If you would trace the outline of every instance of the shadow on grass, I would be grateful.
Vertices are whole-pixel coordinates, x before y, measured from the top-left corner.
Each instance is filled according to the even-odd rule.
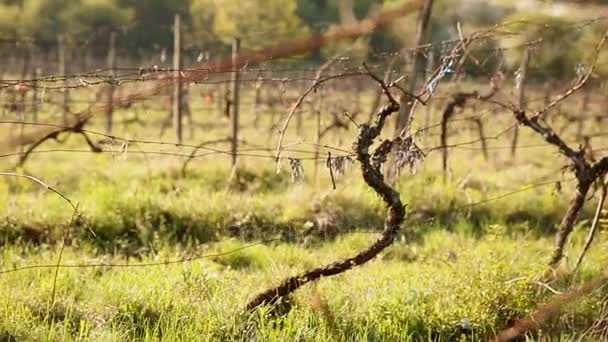
[[[101,253],[119,253],[131,256],[146,254],[160,244],[179,244],[186,247],[217,241],[225,237],[237,238],[243,241],[274,240],[311,246],[330,241],[343,234],[357,232],[375,233],[382,230],[385,213],[383,209],[368,203],[364,199],[341,196],[331,196],[309,204],[306,208],[299,208],[296,214],[287,218],[281,217],[282,213],[270,210],[257,211],[255,207],[220,208],[216,211],[190,212],[186,210],[168,209],[161,204],[150,201],[125,201],[94,215],[85,216],[74,225],[69,242],[76,240],[90,243]],[[448,205],[433,207],[420,207],[408,212],[402,233],[408,242],[419,242],[430,230],[443,229],[480,237],[488,232],[487,226],[499,224],[505,226],[507,234],[528,234],[543,236],[554,234],[556,225],[560,222],[563,211],[561,207],[519,209],[507,212],[496,206],[480,206],[465,208],[452,202]],[[54,244],[60,242],[66,227],[65,223],[18,222],[10,218],[0,221],[0,245],[15,243],[36,244]]]

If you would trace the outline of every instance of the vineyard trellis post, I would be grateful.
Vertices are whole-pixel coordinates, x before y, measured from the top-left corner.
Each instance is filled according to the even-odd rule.
[[[4,117],[5,113],[5,107],[4,102],[5,96],[4,94],[0,94],[0,116]],[[5,69],[6,69],[6,65],[1,65],[0,68],[0,79],[4,79]]]
[[[236,37],[233,39],[232,50],[231,78],[232,92],[232,109],[230,113],[231,129],[231,145],[232,167],[235,167],[237,162],[238,139],[239,121],[239,100],[240,78],[238,67],[238,61],[240,50],[240,39]]]
[[[354,84],[354,88],[355,86],[354,92],[353,92],[355,96],[354,101],[354,109],[352,114],[355,115],[359,115],[361,111],[362,107],[362,100],[363,96],[362,95],[364,90],[363,87],[362,81],[358,80]]]
[[[222,82],[223,86],[223,109],[224,117],[228,118],[229,119],[231,115],[232,107],[232,95],[231,90],[232,88],[231,75],[228,81],[224,81]]]
[[[33,76],[34,81],[32,83],[32,121],[35,123],[39,122],[38,121],[38,112],[39,108],[38,99],[38,84],[37,80],[40,78],[41,74],[41,68],[37,66],[34,69],[34,78]]]
[[[174,38],[173,61],[173,93],[172,106],[173,118],[177,142],[181,144],[183,139],[182,100],[182,90],[181,69],[182,65],[181,52],[181,19],[179,14],[176,14],[174,18]]]
[[[483,155],[485,161],[489,161],[489,156],[487,144],[485,135],[484,131],[484,127],[482,119],[479,117],[477,117],[472,119],[478,134],[481,147]]]
[[[10,107],[7,107],[9,110],[11,106],[13,110],[17,104],[17,91],[13,91],[9,93],[10,97],[7,102],[10,104]],[[8,70],[11,70],[9,71],[15,70],[16,66],[16,62],[13,60],[17,58],[15,56],[18,52],[19,51],[11,53],[11,57],[10,66]]]
[[[318,174],[319,165],[318,160],[320,149],[321,140],[322,136],[321,127],[322,120],[321,119],[323,104],[323,96],[318,96],[317,102],[315,107],[316,121],[316,141],[314,158],[315,158],[313,177],[318,187],[319,183]]]
[[[10,71],[15,70],[16,62],[17,58],[16,53],[15,51],[11,51],[9,55],[8,63],[8,67],[6,70]]]
[[[302,111],[299,111],[295,113],[296,119],[296,133],[298,136],[302,136],[303,115]],[[304,79],[304,76],[302,72],[299,72],[297,76],[296,75],[296,79]],[[289,100],[289,94],[286,88],[285,93],[286,97],[288,102]]]
[[[58,56],[59,70],[58,74],[63,76],[67,74],[66,46],[63,35],[58,35]],[[62,93],[63,93],[62,102],[62,116],[64,124],[67,124],[68,120],[69,107],[69,98],[68,83],[67,79],[64,79]]]
[[[547,81],[544,86],[543,91],[543,105],[546,106],[551,102],[551,95],[553,86],[552,81]]]
[[[602,97],[602,103],[601,107],[604,112],[604,113],[608,113],[608,82],[604,82],[604,83],[601,89]],[[601,123],[602,123],[605,116],[601,115],[597,116],[596,117],[596,123],[598,124],[597,128],[600,128]]]
[[[576,118],[577,122],[577,128],[576,139],[580,141],[583,139],[583,133],[585,120],[587,115],[585,114],[587,113],[591,96],[591,90],[587,89],[583,89],[582,96],[580,102],[580,107],[579,114]]]
[[[21,122],[19,129],[21,139],[23,138],[25,126],[24,122],[26,121],[26,90],[21,90],[19,96],[18,109],[19,119]],[[22,52],[22,62],[21,79],[23,80],[27,78],[29,69],[29,65],[32,51],[30,46],[26,46]],[[23,147],[20,150],[21,153],[23,151]]]
[[[368,124],[372,122],[374,118],[381,101],[383,93],[382,89],[378,89],[374,97],[369,115],[367,122]],[[386,68],[383,79],[385,83],[390,83],[391,74],[393,69],[393,67],[397,60],[398,54],[391,57]]]
[[[87,42],[87,48],[85,48],[82,54],[82,63],[84,68],[83,69],[85,72],[91,68],[94,64],[93,57],[93,49],[89,44],[91,43]]]
[[[520,66],[516,80],[516,85],[518,92],[518,107],[520,111],[525,111],[526,107],[525,98],[525,86],[528,70],[529,60],[530,56],[529,49],[525,48],[523,52]],[[511,154],[513,158],[516,153],[518,141],[519,131],[519,127],[515,125],[513,132],[511,144]]]
[[[263,83],[263,79],[261,75],[257,78],[257,79],[254,84],[254,93],[252,109],[254,117],[254,123],[253,121],[254,128],[258,128],[259,121],[260,117],[260,110],[261,94],[261,90]]]
[[[112,135],[113,125],[114,98],[115,86],[114,79],[116,76],[116,32],[114,31],[110,33],[109,41],[108,60],[107,59],[108,67],[108,71],[110,75],[111,79],[108,85],[107,103],[106,110],[106,135]]]
[[[426,73],[425,77],[427,80],[431,78],[434,72],[434,54],[432,48],[428,50],[427,56]],[[426,108],[424,119],[424,127],[428,127],[431,125],[432,117],[432,111],[433,109],[432,102],[428,102]],[[423,136],[424,141],[426,144],[428,133],[425,129]]]
[[[33,54],[33,46],[27,46],[23,48],[22,58],[22,62],[21,79],[23,80],[27,79],[28,75],[30,71],[30,65]],[[22,91],[19,95],[19,109],[21,117],[25,120],[26,106],[26,91]]]
[[[418,48],[422,45],[425,39],[425,34],[428,30],[433,4],[433,0],[422,0],[420,10],[417,21],[416,37],[415,42],[415,48],[413,52],[413,59],[407,74],[410,78],[407,90],[410,94],[414,92],[417,80],[417,69],[421,55]],[[410,116],[410,112],[414,104],[414,99],[404,94],[401,98],[400,109],[396,119],[396,135],[399,135],[404,128],[409,124]]]
[[[214,71],[215,74],[219,75],[219,80],[216,80],[215,83],[213,96],[213,100],[215,100],[215,104],[217,107],[217,114],[219,118],[223,117],[224,113],[225,102],[224,89],[224,83],[222,78],[222,74],[219,69]],[[218,57],[215,62],[216,65],[220,65],[222,60]]]

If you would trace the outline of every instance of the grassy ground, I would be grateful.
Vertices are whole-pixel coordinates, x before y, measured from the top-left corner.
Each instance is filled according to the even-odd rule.
[[[572,193],[572,185],[561,170],[563,159],[524,130],[518,157],[514,160],[507,154],[508,135],[490,141],[490,161],[485,161],[475,144],[452,149],[449,178],[444,184],[437,151],[431,152],[415,176],[406,172],[394,183],[408,207],[407,218],[397,242],[368,264],[338,276],[307,286],[280,305],[250,314],[241,311],[249,298],[287,276],[350,255],[370,243],[381,229],[385,211],[381,201],[362,181],[356,164],[349,168],[333,190],[323,161],[318,162],[319,176],[313,179],[314,161],[304,161],[305,180],[294,185],[287,169],[277,175],[270,150],[256,150],[257,157],[242,157],[238,174],[230,176],[229,158],[217,153],[193,160],[184,176],[181,171],[183,157],[140,152],[189,153],[191,148],[131,143],[126,154],[117,147],[113,153],[49,152],[34,155],[20,171],[37,176],[77,203],[82,216],[69,226],[73,210],[59,197],[24,179],[0,178],[0,244],[0,293],[0,341],[43,340],[328,340],[481,340],[512,324],[558,292],[567,291],[583,281],[602,274],[608,240],[603,232],[577,274],[570,272],[585,235],[595,202],[590,201],[573,235],[559,279],[547,285],[538,281],[553,246],[553,235]],[[566,307],[562,314],[546,322],[532,337],[539,340],[580,338],[596,341],[605,325],[606,290],[602,288]],[[188,144],[226,136],[228,122],[209,113],[201,123],[214,129],[197,129]],[[257,130],[246,122],[242,139],[272,149],[277,138],[265,120]],[[66,229],[71,230],[61,264],[128,264],[133,267],[39,268],[10,272],[27,265],[56,265]],[[118,127],[117,136],[155,141],[158,130],[152,127]],[[330,135],[323,143],[348,149],[355,133],[353,128]],[[475,130],[467,122],[454,122],[453,143],[475,139]],[[513,123],[507,114],[488,119],[487,136],[491,136]],[[73,136],[64,143],[48,142],[41,150],[84,148],[81,139]],[[314,141],[314,117],[305,117],[302,137],[288,136],[289,141]],[[161,120],[165,113],[146,110],[143,120]],[[437,145],[436,131],[432,131],[423,144],[427,149]],[[287,151],[285,155],[307,157],[307,152]],[[553,188],[558,179],[562,185],[561,194]],[[141,267],[136,265],[168,262],[157,266]],[[102,122],[94,122],[92,129],[99,130]],[[190,262],[169,262],[192,257]],[[167,134],[161,140],[172,141]],[[296,146],[300,151],[311,147]]]
[[[297,271],[349,255],[370,242],[373,237],[368,234],[350,234],[310,247],[295,244],[275,243],[254,246],[231,254],[215,256],[187,263],[145,268],[128,268],[62,269],[57,278],[56,304],[49,309],[54,279],[54,269],[42,269],[3,275],[0,335],[3,339],[30,340],[82,339],[96,340],[238,340],[256,338],[263,340],[391,340],[399,339],[427,340],[481,339],[506,326],[552,294],[548,288],[534,282],[535,275],[543,269],[551,240],[491,235],[478,239],[462,234],[436,230],[425,235],[423,240],[415,244],[399,241],[370,264],[334,278],[323,280],[298,292],[290,300],[291,312],[280,307],[250,315],[242,313],[243,306],[253,293]],[[540,336],[574,338],[599,317],[606,291],[598,291],[566,309],[562,316],[544,325],[546,332]],[[193,254],[210,255],[227,252],[249,245],[236,239],[225,239],[220,242],[186,250],[175,247],[161,246],[145,257],[128,260],[133,264],[176,259]],[[51,263],[57,259],[57,251],[48,248],[16,245],[2,251],[5,265],[40,264]],[[607,246],[606,240],[602,239],[579,275],[565,278],[552,286],[557,292],[602,271],[607,257],[599,251]],[[66,249],[63,260],[67,263],[96,262],[127,263],[126,257],[118,255],[98,255],[94,249],[86,245]]]

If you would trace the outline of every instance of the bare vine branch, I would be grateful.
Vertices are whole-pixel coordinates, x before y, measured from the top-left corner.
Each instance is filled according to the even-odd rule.
[[[576,150],[571,147],[546,123],[542,122],[542,118],[543,114],[566,99],[587,84],[594,71],[598,61],[599,54],[608,37],[607,31],[595,48],[591,67],[587,73],[572,87],[552,101],[540,111],[535,112],[532,117],[528,117],[525,110],[518,108],[512,111],[519,124],[526,126],[538,134],[548,143],[558,148],[559,152],[568,158],[572,164],[577,181],[575,194],[567,211],[558,229],[555,248],[551,256],[549,264],[551,268],[555,269],[559,264],[563,256],[565,245],[574,227],[574,224],[586,200],[587,193],[597,178],[603,176],[608,170],[608,156],[593,165],[586,159],[584,147]]]
[[[592,58],[592,62],[591,66],[589,70],[584,76],[579,79],[575,85],[563,93],[553,100],[541,110],[536,113],[537,116],[542,116],[546,113],[551,109],[559,104],[582,88],[586,85],[588,81],[592,76],[596,68],[599,57],[601,50],[605,43],[608,38],[608,31],[603,36],[600,41],[597,45],[594,51]]]
[[[322,84],[331,80],[348,77],[365,75],[365,72],[356,71],[358,72],[339,73],[341,74],[332,75],[316,80],[313,83],[296,101],[292,107],[285,120],[282,127],[279,132],[279,137],[276,151],[275,156],[275,161],[279,162],[281,154],[283,148],[283,144],[286,132],[290,122],[296,112],[302,104],[305,98],[319,86]]]
[[[448,157],[447,141],[448,137],[448,123],[450,119],[454,114],[456,110],[464,108],[468,100],[488,101],[497,94],[500,88],[500,81],[493,78],[490,91],[486,94],[482,95],[476,91],[472,92],[460,92],[453,95],[451,99],[446,105],[442,113],[441,120],[440,142],[440,146],[442,153],[442,162],[443,178],[445,182],[447,179]],[[485,144],[485,137],[480,136],[481,141]]]
[[[103,151],[102,148],[95,144],[89,137],[87,133],[83,130],[83,126],[87,123],[88,119],[86,116],[84,119],[78,120],[73,124],[69,126],[61,127],[57,128],[54,130],[41,137],[37,141],[30,145],[24,153],[20,157],[17,166],[23,166],[30,155],[34,150],[46,141],[51,139],[58,140],[59,135],[65,133],[74,133],[79,134],[83,136],[87,144],[90,148],[92,152],[99,153]]]
[[[393,98],[387,85],[381,80],[368,71],[369,75],[379,83],[389,101],[387,105],[380,109],[373,125],[364,124],[359,128],[359,132],[353,147],[361,167],[364,180],[384,201],[388,209],[387,217],[385,222],[384,229],[377,240],[371,245],[354,256],[320,267],[306,271],[298,275],[287,278],[278,285],[256,295],[246,306],[247,310],[252,310],[262,305],[275,303],[281,298],[291,293],[306,284],[320,278],[335,275],[346,271],[354,267],[365,263],[373,258],[393,242],[394,237],[405,217],[405,208],[401,202],[399,193],[386,183],[378,165],[373,165],[369,150],[374,141],[378,137],[384,126],[387,117],[399,110],[399,103]],[[374,155],[381,153],[377,149]]]
[[[563,307],[573,302],[583,296],[605,285],[608,280],[608,276],[604,275],[595,279],[591,280],[572,290],[562,294],[557,295],[555,299],[548,303],[540,306],[526,318],[516,321],[513,326],[498,333],[489,340],[496,342],[503,342],[512,341],[516,338],[523,335],[528,331],[539,328],[541,324],[559,313]]]
[[[601,191],[596,210],[589,232],[584,245],[574,267],[573,271],[575,273],[582,263],[583,260],[593,241],[599,225],[602,213],[606,198],[608,194],[608,185],[604,179],[600,183]]]

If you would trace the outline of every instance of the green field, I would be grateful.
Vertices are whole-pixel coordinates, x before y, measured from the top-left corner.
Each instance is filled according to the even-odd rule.
[[[561,170],[566,160],[524,128],[517,156],[513,159],[508,152],[510,134],[488,140],[490,160],[484,160],[477,143],[450,149],[450,172],[444,183],[438,150],[430,151],[415,175],[405,170],[393,183],[407,207],[407,217],[394,244],[369,263],[342,274],[307,285],[276,305],[248,313],[244,308],[250,298],[288,276],[352,255],[371,243],[381,231],[386,209],[378,196],[363,182],[357,162],[345,170],[333,189],[324,159],[317,161],[318,175],[314,178],[315,161],[303,160],[304,180],[293,183],[287,160],[282,160],[283,170],[277,174],[273,156],[278,134],[270,129],[269,114],[264,113],[258,129],[252,127],[249,109],[245,107],[242,139],[255,147],[240,158],[238,171],[231,171],[229,154],[215,153],[193,159],[184,175],[181,166],[192,147],[131,142],[126,150],[121,139],[103,147],[106,153],[88,153],[81,137],[72,135],[63,143],[48,141],[21,168],[13,169],[17,158],[4,158],[4,170],[34,175],[78,204],[78,216],[64,199],[25,178],[0,177],[0,254],[0,341],[45,340],[121,341],[126,340],[316,340],[444,340],[486,340],[556,296],[604,273],[608,237],[601,231],[578,273],[571,272],[592,219],[596,199],[590,200],[579,219],[558,273],[548,281],[544,277],[556,230],[573,192],[570,174]],[[528,336],[535,340],[596,340],[606,336],[606,288],[602,287],[563,307]],[[487,137],[499,133],[514,122],[511,114],[470,107],[454,118],[449,139],[455,143],[477,139],[473,124],[459,119],[474,113],[487,117]],[[227,137],[230,122],[209,109],[193,111],[197,125],[185,145]],[[159,138],[159,127],[153,125],[116,127],[116,136],[138,140],[174,141],[171,129]],[[303,113],[301,136],[297,137],[292,126],[285,142],[315,141],[316,115]],[[357,131],[354,125],[347,130],[334,131],[321,143],[349,151]],[[116,112],[117,120],[131,117],[137,109],[145,122],[160,122],[166,111],[134,108]],[[437,129],[418,139],[426,152],[438,145]],[[285,156],[308,157],[312,148],[301,143],[284,152]],[[86,129],[101,132],[104,121],[96,118]],[[371,98],[371,87],[361,103],[367,109]],[[4,124],[4,133],[15,135],[15,126]],[[433,110],[433,124],[439,119],[440,103]],[[229,150],[227,143],[212,146],[221,151]],[[191,106],[202,106],[195,97]],[[286,116],[282,109],[275,120]],[[72,267],[54,267],[59,262]],[[588,130],[599,129],[588,122]],[[561,192],[554,189],[560,180]],[[365,121],[363,113],[355,121]],[[26,133],[37,127],[24,127]]]

